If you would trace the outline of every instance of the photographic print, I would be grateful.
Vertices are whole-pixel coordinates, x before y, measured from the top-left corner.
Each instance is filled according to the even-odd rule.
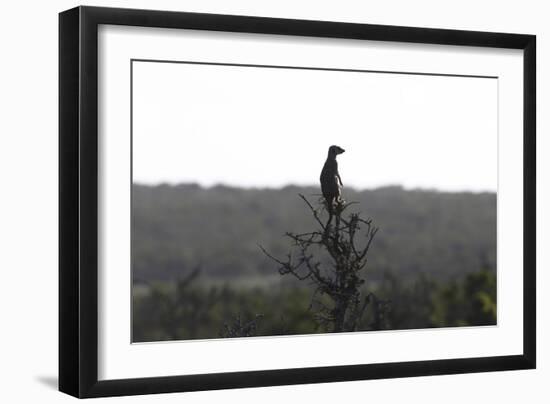
[[[532,35],[164,11],[77,7],[59,14],[59,389],[76,397],[99,397],[527,369],[536,368],[536,37]]]
[[[471,326],[497,325],[497,275],[496,266],[498,81],[497,77],[321,68],[302,66],[252,65],[174,60],[134,59],[131,65],[132,206],[131,210],[132,342],[143,342],[376,331]]]

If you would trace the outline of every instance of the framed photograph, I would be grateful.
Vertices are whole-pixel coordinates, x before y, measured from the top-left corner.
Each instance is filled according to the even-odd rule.
[[[523,369],[535,368],[535,136],[536,38],[530,35],[159,11],[79,7],[59,14],[60,255],[59,280],[59,390],[79,398]]]

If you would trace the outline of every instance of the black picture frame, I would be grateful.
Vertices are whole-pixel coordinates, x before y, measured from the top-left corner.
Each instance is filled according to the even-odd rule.
[[[535,232],[536,192],[536,37],[532,35],[480,32],[254,17],[143,10],[87,7],[77,7],[59,14],[59,325],[59,390],[80,398],[299,384],[494,371],[536,368],[536,236]],[[523,286],[523,351],[521,355],[306,368],[98,381],[98,137],[98,24],[170,28],[384,41],[518,49],[523,50],[524,70],[523,109],[524,179]]]

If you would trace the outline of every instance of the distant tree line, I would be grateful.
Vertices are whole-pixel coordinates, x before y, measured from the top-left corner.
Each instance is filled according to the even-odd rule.
[[[286,255],[288,245],[283,236],[286,232],[303,233],[315,225],[313,217],[303,213],[303,204],[296,196],[301,193],[314,202],[319,196],[319,188],[290,186],[279,189],[248,189],[220,186],[205,188],[192,184],[172,186],[168,185],[148,186],[134,184],[132,196],[132,261],[134,282],[146,284],[156,281],[175,281],[183,278],[199,265],[202,269],[201,280],[214,279],[235,282],[252,278],[275,279],[272,263],[258,248],[259,243],[275,256]],[[347,188],[344,196],[349,201],[357,201],[367,216],[375,218],[377,226],[384,230],[376,236],[376,254],[371,254],[369,275],[371,281],[380,281],[384,273],[391,272],[402,280],[413,280],[423,274],[434,280],[448,281],[478,271],[481,266],[490,271],[496,268],[496,193],[448,193],[425,190],[405,190],[400,187],[385,187],[360,192]]]

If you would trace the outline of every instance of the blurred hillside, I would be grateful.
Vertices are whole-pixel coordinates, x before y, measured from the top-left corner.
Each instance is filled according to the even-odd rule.
[[[288,240],[283,236],[286,231],[301,232],[313,230],[316,224],[297,194],[302,193],[312,201],[317,203],[319,188],[289,186],[279,189],[245,189],[220,186],[205,188],[191,184],[173,186],[167,185],[149,186],[133,184],[133,211],[132,254],[134,283],[181,280],[196,267],[201,267],[201,278],[216,282],[279,282],[280,278],[273,264],[260,252],[259,243],[275,255],[284,256],[289,250]],[[496,193],[446,193],[427,190],[405,190],[400,187],[385,187],[372,190],[357,191],[347,188],[343,192],[346,200],[359,202],[351,208],[371,217],[380,229],[371,249],[367,275],[370,280],[382,279],[384,273],[390,273],[402,280],[416,280],[421,274],[438,281],[448,281],[485,268],[494,271],[496,256]]]

